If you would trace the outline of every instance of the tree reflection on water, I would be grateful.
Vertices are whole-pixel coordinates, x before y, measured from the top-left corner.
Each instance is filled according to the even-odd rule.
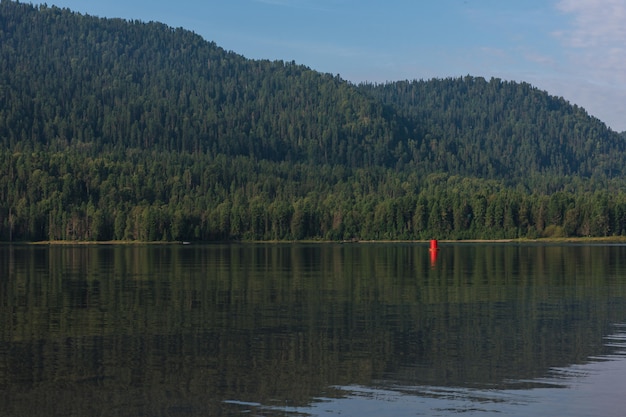
[[[263,414],[301,412],[322,416],[324,411],[363,406],[359,416],[386,404],[388,415],[396,407],[430,400],[444,415],[446,407],[476,414],[525,402],[525,393],[534,389],[567,391],[573,380],[580,380],[576,366],[595,366],[602,359],[622,358],[623,341],[612,325],[626,319],[626,248],[618,246],[572,246],[443,244],[433,267],[427,247],[421,244],[267,245],[0,247],[0,398],[4,415],[231,415],[251,410]]]

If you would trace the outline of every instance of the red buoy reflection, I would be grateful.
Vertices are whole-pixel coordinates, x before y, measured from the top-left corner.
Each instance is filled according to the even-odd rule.
[[[439,249],[438,246],[438,241],[434,239],[430,241],[430,250],[429,248],[430,255],[431,267],[434,267],[436,264]]]

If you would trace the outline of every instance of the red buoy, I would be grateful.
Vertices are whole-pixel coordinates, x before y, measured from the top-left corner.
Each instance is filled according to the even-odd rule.
[[[434,239],[432,240],[430,240],[430,250],[433,251],[437,251],[438,249],[438,241]]]

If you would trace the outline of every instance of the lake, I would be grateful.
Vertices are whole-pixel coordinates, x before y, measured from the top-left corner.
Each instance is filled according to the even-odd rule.
[[[626,408],[626,245],[552,245],[505,243],[441,243],[439,252],[431,253],[427,244],[349,244],[305,244],[0,246],[0,415],[7,416],[438,416],[458,415],[471,416],[621,416]]]

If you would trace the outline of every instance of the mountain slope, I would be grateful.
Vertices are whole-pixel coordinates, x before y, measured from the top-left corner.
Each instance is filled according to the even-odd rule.
[[[526,84],[470,77],[451,79],[354,86],[332,75],[321,74],[294,63],[249,60],[221,48],[188,31],[159,24],[95,18],[52,7],[35,7],[3,0],[0,30],[2,59],[0,139],[5,146],[24,145],[62,146],[76,142],[90,142],[95,150],[133,148],[250,156],[267,160],[338,164],[353,167],[380,166],[413,170],[425,174],[434,171],[493,178],[521,179],[529,172],[552,175],[614,176],[623,174],[625,140],[583,110]]]
[[[382,106],[342,80],[290,63],[248,60],[231,52],[226,51],[190,32],[154,23],[128,22],[116,19],[99,19],[56,8],[37,8],[5,1],[2,5],[1,50],[4,65],[2,83],[4,112],[0,132],[5,145],[30,143],[48,146],[73,142],[95,142],[98,148],[137,148],[247,155],[274,160],[308,160],[312,162],[370,164],[389,163],[387,143],[394,140],[389,120]]]
[[[430,161],[433,169],[469,175],[485,176],[495,178],[522,178],[530,172],[552,175],[575,175],[587,177],[594,174],[611,177],[622,174],[626,141],[600,121],[591,117],[581,108],[523,83],[508,82],[497,79],[485,80],[479,77],[466,76],[462,78],[390,83],[383,85],[361,85],[373,96],[394,107],[402,116],[415,122],[424,140],[412,149],[413,159]]]
[[[353,85],[337,77],[291,63],[250,60],[221,48],[188,31],[159,24],[90,17],[53,7],[40,7],[2,0],[0,11],[0,240],[125,240],[350,239],[503,238],[548,236],[602,236],[626,234],[625,138],[575,106],[525,84],[470,77],[439,80]]]

